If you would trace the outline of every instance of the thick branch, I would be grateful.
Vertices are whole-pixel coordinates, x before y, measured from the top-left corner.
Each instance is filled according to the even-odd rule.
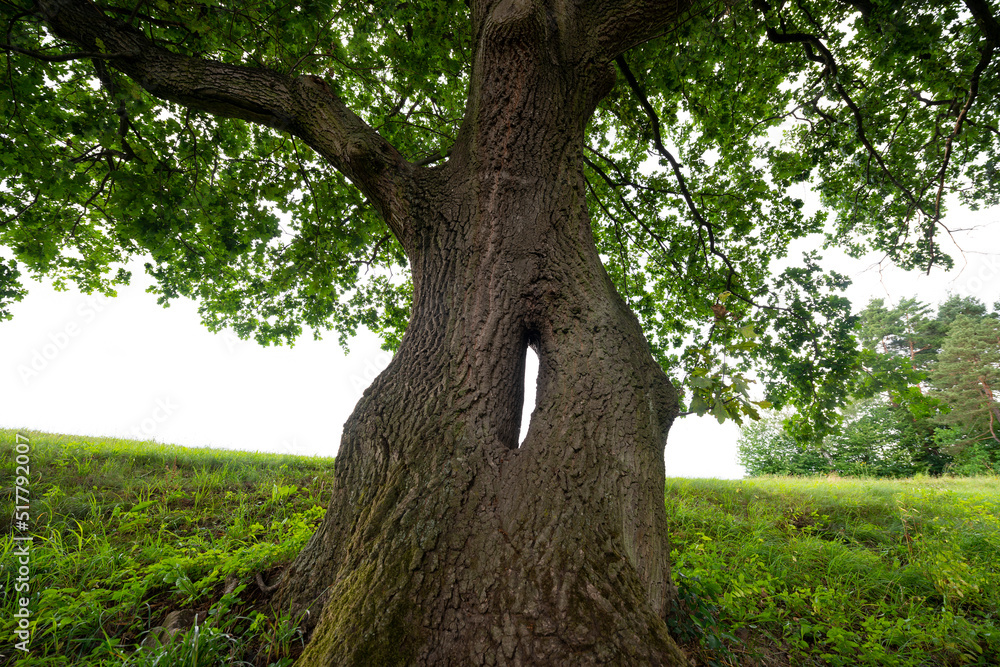
[[[989,3],[985,0],[964,0],[964,3],[969,10],[990,46],[995,46],[1000,39],[1000,22],[993,14],[990,8]]]
[[[683,15],[689,12],[695,4],[695,0],[602,0],[594,5],[592,22],[600,56],[607,62],[631,48],[670,31],[680,23]]]
[[[946,141],[944,157],[938,175],[939,186],[935,200],[935,219],[939,218],[942,198],[945,188],[946,173],[952,153],[953,141],[961,133],[963,124],[967,120],[967,115],[978,95],[981,77],[988,67],[996,50],[1000,45],[1000,25],[990,11],[988,4],[982,0],[966,0],[966,4],[972,13],[985,38],[981,51],[981,56],[970,80],[969,90],[965,103],[959,112],[952,132]]]
[[[354,182],[372,202],[406,248],[409,244],[405,194],[412,166],[384,139],[346,106],[322,79],[312,76],[289,77],[270,70],[236,65],[176,54],[158,46],[135,28],[107,16],[88,0],[38,0],[33,12],[59,36],[89,52],[100,53],[103,61],[128,76],[156,97],[213,114],[267,125],[299,137]]]

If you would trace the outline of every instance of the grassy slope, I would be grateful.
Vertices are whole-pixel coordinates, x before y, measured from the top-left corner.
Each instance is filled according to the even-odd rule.
[[[11,519],[15,432],[0,430],[0,582],[3,586],[0,632],[0,665],[195,665],[289,665],[302,646],[293,620],[269,609],[255,579],[260,572],[266,580],[298,551],[318,523],[332,478],[332,460],[185,448],[131,441],[29,433],[33,642],[28,656],[11,649],[16,601],[12,592],[17,570]],[[673,628],[701,664],[1000,665],[1000,479],[840,480],[775,478],[749,481],[667,480],[666,502],[675,544],[676,573],[688,614]],[[158,651],[136,651],[136,646],[171,608],[211,612],[208,623]],[[227,583],[241,587],[224,596]]]
[[[6,492],[14,482],[14,431],[0,431],[0,540],[0,582],[4,582],[0,627],[0,665],[120,665],[129,657],[133,664],[192,665],[182,659],[156,661],[152,653],[135,655],[135,645],[173,609],[213,610],[210,629],[173,652],[201,654],[200,664],[288,664],[302,644],[290,620],[268,610],[254,576],[292,559],[318,525],[332,481],[333,460],[180,447],[123,440],[27,433],[31,445],[30,511],[34,538],[31,553],[33,632],[29,659],[11,648],[15,603],[11,591],[17,565],[12,553],[11,498]],[[223,600],[227,579],[245,586]]]
[[[667,506],[676,551],[675,564],[682,593],[691,599],[692,618],[680,630],[701,631],[701,646],[720,650],[702,652],[703,661],[728,664],[919,665],[1000,664],[1000,478],[969,478],[889,480],[776,477],[738,481],[670,479],[667,483]]]

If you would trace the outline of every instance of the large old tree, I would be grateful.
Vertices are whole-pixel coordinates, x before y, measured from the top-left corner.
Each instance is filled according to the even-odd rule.
[[[162,300],[196,297],[207,324],[273,343],[332,327],[347,337],[361,324],[381,333],[396,353],[346,423],[336,462],[336,484],[324,524],[281,580],[276,603],[309,609],[313,635],[300,664],[682,664],[685,660],[666,630],[673,602],[662,453],[670,424],[682,409],[724,418],[752,413],[742,376],[717,364],[718,350],[746,351],[756,333],[774,400],[800,405],[803,432],[821,434],[838,397],[852,343],[836,276],[823,275],[813,257],[772,280],[768,268],[793,240],[816,232],[856,253],[875,247],[903,266],[928,270],[951,262],[939,245],[946,202],[997,202],[998,22],[991,0],[766,0],[694,3],[683,0],[413,0],[372,3],[264,0],[2,0],[0,172],[0,306],[22,296],[20,270],[106,293],[129,278],[123,263],[144,255]],[[525,355],[529,346],[538,354],[537,404],[522,444],[519,430]],[[811,214],[799,199],[813,182],[825,208]]]

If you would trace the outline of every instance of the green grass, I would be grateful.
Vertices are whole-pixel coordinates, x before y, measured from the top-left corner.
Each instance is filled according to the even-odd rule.
[[[13,592],[18,568],[10,489],[17,483],[16,432],[0,430],[0,583],[4,584],[0,619],[0,665],[177,666],[219,665],[288,666],[301,651],[303,641],[293,618],[270,609],[255,580],[258,573],[268,581],[291,560],[318,525],[332,484],[333,460],[177,447],[155,443],[22,432],[30,442],[31,642],[28,656],[11,648],[18,602]],[[675,576],[686,613],[675,617],[672,630],[701,665],[1000,665],[1000,478],[893,480],[766,478],[740,481],[667,479],[666,505],[674,547]],[[209,619],[167,644],[139,650],[139,644],[175,609],[193,609]]]
[[[704,664],[928,665],[1000,665],[1000,478],[924,478],[899,480],[800,478],[776,477],[737,481],[668,479],[666,500],[674,547],[674,574],[691,615],[677,627]]]
[[[270,610],[255,580],[294,558],[325,514],[321,497],[329,497],[334,459],[328,459],[188,448],[147,442],[20,432],[30,442],[29,511],[33,538],[30,550],[32,631],[29,655],[12,648],[18,601],[13,593],[18,566],[13,535],[22,534],[11,524],[16,465],[16,432],[0,429],[0,582],[4,583],[0,617],[0,665],[190,665],[289,665],[302,647],[293,620]],[[208,621],[158,651],[135,649],[172,609],[199,610]],[[227,582],[238,587],[226,597]]]

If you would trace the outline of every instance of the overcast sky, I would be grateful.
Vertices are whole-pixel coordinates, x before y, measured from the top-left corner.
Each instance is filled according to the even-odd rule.
[[[29,283],[27,299],[13,306],[14,320],[0,323],[0,426],[70,434],[130,437],[174,444],[335,456],[343,424],[362,392],[390,358],[370,333],[352,341],[350,355],[343,354],[333,334],[318,343],[305,336],[294,348],[265,348],[229,333],[213,334],[201,325],[193,302],[179,302],[164,310],[144,289],[148,283],[139,263],[132,286],[121,290],[115,299],[52,290],[47,284]],[[989,305],[1000,298],[1000,210],[973,213],[958,211],[947,219],[952,228],[972,228],[958,236],[965,253],[957,256],[957,269],[947,274],[937,271],[928,276],[874,267],[877,256],[856,262],[826,250],[827,264],[851,276],[855,282],[848,295],[859,310],[873,296],[893,301],[912,296],[934,305],[951,293],[976,296]],[[731,425],[719,426],[712,417],[679,419],[671,432],[665,454],[668,476],[736,478],[744,473],[736,461],[737,429]],[[530,367],[526,413],[533,403],[534,367]]]

